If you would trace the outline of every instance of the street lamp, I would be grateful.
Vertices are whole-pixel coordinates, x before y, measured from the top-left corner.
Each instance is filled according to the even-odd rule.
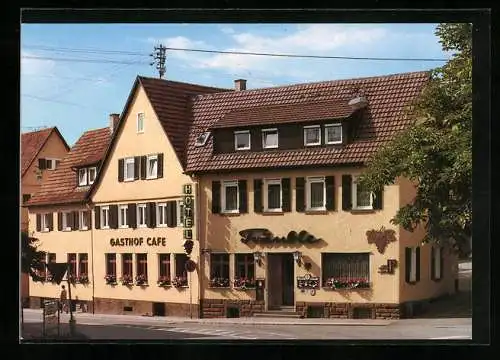
[[[253,253],[255,263],[256,262],[260,267],[262,260],[263,254],[260,252],[257,251]]]

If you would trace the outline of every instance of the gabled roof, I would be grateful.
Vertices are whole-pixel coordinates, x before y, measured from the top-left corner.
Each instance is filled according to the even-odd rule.
[[[50,135],[54,132],[59,136],[68,152],[70,148],[56,126],[45,129],[21,134],[21,177],[22,177],[37,157],[40,152],[50,137]]]
[[[266,125],[314,121],[326,119],[339,119],[349,117],[355,110],[348,105],[348,100],[344,101],[313,101],[306,103],[287,105],[277,105],[253,107],[249,108],[230,111],[212,126],[212,128],[226,128],[257,125]]]
[[[64,158],[56,169],[51,172],[46,181],[43,182],[39,191],[33,195],[30,200],[25,203],[26,206],[50,205],[70,203],[77,203],[85,201],[90,187],[77,187],[77,175],[75,169],[78,166],[94,164],[103,158],[105,152],[110,142],[111,136],[110,129],[107,127],[99,129],[87,131],[82,135]]]
[[[399,131],[410,125],[411,121],[404,113],[405,108],[419,95],[429,78],[429,72],[413,72],[391,75],[343,80],[327,81],[261,89],[222,93],[198,96],[192,101],[192,111],[193,123],[188,139],[186,173],[214,171],[226,171],[242,169],[258,169],[282,167],[321,166],[364,163],[374,154],[381,145],[393,137]],[[249,151],[218,154],[213,154],[213,135],[204,146],[195,147],[196,137],[213,127],[230,112],[245,109],[257,112],[261,111],[262,107],[283,105],[296,107],[305,106],[313,101],[320,102],[346,101],[352,94],[362,92],[368,102],[353,141],[342,147],[323,147],[288,150],[277,150],[253,152]],[[245,124],[247,119],[240,119],[241,124]]]

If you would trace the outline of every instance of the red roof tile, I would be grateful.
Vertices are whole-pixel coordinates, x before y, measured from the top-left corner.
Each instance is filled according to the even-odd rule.
[[[404,110],[418,95],[429,78],[429,72],[414,72],[384,76],[330,81],[260,89],[197,96],[192,103],[193,122],[188,141],[186,172],[193,172],[261,168],[328,165],[358,163],[366,162],[383,143],[394,137],[395,133],[410,125],[411,120],[404,116]],[[205,146],[195,147],[195,140],[202,133],[213,127],[228,114],[245,109],[253,108],[256,114],[260,108],[267,106],[291,106],[298,108],[312,102],[343,102],[358,90],[363,92],[368,102],[364,117],[359,124],[356,137],[352,142],[342,147],[328,147],[291,150],[275,150],[255,152],[242,152],[213,155],[213,136],[209,138]]]
[[[56,127],[52,127],[45,129],[21,134],[21,177],[23,176],[37,156],[49,138],[53,131],[57,133],[69,151],[69,148],[64,139]]]
[[[186,142],[191,124],[192,119],[189,115],[189,102],[191,97],[201,94],[218,93],[231,90],[166,80],[145,77],[139,76],[138,79],[144,88],[149,100],[175,151],[183,167],[185,163],[185,156]]]
[[[222,119],[215,123],[211,128],[222,128],[237,127],[255,125],[261,125],[281,123],[288,123],[314,121],[325,119],[334,119],[345,118],[349,116],[353,113],[353,108],[349,107],[347,99],[344,101],[314,101],[306,103],[286,105],[261,106],[235,110],[231,111],[222,117]]]
[[[80,202],[84,201],[87,193],[90,187],[77,187],[77,175],[74,168],[78,166],[94,164],[98,161],[102,159],[109,144],[111,139],[111,130],[107,127],[99,129],[87,131],[82,135],[61,162],[58,168],[51,172],[50,176],[42,184],[40,189],[26,204],[27,206],[56,204]]]

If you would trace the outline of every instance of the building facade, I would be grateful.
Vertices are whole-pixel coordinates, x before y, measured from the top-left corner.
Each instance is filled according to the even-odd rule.
[[[21,195],[22,203],[27,201],[39,190],[42,183],[59,164],[61,160],[69,151],[69,147],[57,128],[56,127],[21,134]],[[21,274],[21,295],[24,302],[29,298],[29,283],[28,274]],[[21,205],[21,221],[20,228],[22,232],[27,232],[29,227],[28,220],[28,209]]]

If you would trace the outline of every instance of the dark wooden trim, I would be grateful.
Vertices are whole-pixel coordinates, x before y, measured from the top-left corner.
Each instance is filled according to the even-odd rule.
[[[157,163],[158,161],[157,168],[157,177],[159,178],[163,178],[164,162],[164,154],[162,153],[158,153]]]
[[[119,159],[118,162],[118,180],[119,182],[123,182],[124,178],[124,159]]]
[[[212,212],[213,214],[217,214],[221,212],[221,182],[219,181],[212,181]]]
[[[304,212],[305,210],[305,204],[306,200],[305,191],[305,178],[303,177],[299,177],[295,179],[296,187],[296,202],[295,207],[297,212]]]

